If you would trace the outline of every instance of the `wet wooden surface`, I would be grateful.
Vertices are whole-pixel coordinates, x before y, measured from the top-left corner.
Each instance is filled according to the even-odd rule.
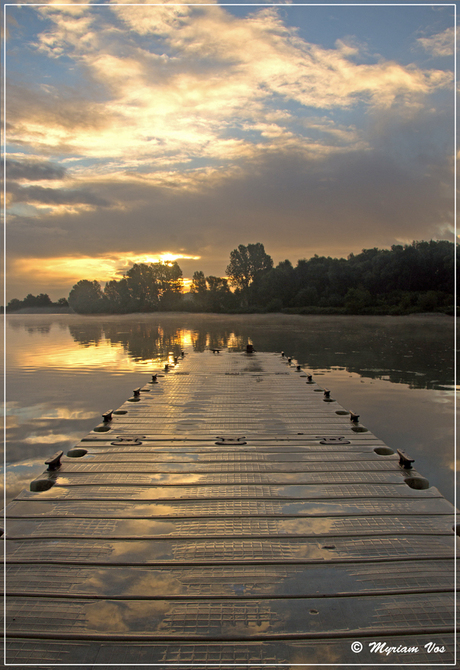
[[[398,456],[358,422],[314,381],[278,353],[207,352],[191,353],[158,374],[156,383],[146,382],[112,416],[74,446],[55,471],[47,471],[8,506],[6,532],[7,662],[18,666],[72,663],[97,667],[144,663],[201,667],[207,664],[279,664],[288,667],[300,664],[454,664],[454,557],[453,508],[434,487],[429,488],[415,470],[401,468]]]

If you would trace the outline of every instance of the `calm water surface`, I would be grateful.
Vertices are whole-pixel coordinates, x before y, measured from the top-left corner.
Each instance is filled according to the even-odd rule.
[[[152,368],[166,361],[171,353],[177,354],[181,348],[198,351],[217,346],[242,350],[250,340],[258,351],[284,351],[313,373],[319,382],[328,387],[341,405],[360,414],[360,421],[393,449],[404,448],[415,461],[415,468],[454,503],[454,428],[453,319],[443,316],[377,317],[331,316],[146,314],[105,317],[84,317],[76,315],[8,315],[6,324],[7,360],[7,387],[6,404],[7,426],[7,500],[11,499],[45,469],[43,461],[59,449],[66,451],[98,423],[103,412],[121,405],[131,394],[132,389],[145,383]]]

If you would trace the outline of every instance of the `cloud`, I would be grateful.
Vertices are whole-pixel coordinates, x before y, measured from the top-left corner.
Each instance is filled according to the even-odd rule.
[[[305,42],[296,36],[296,32],[284,26],[275,8],[260,10],[244,21],[228,16],[221,7],[212,7],[192,20],[187,20],[191,15],[184,15],[178,26],[175,21],[168,34],[166,27],[162,28],[166,41],[184,58],[212,60],[214,65],[219,64],[226,73],[225,79],[228,92],[223,99],[233,112],[244,111],[247,115],[247,104],[252,103],[257,114],[258,102],[265,101],[274,95],[316,108],[350,107],[356,104],[358,99],[369,100],[373,105],[388,107],[404,92],[426,94],[451,82],[444,72],[418,70],[414,68],[406,68],[394,62],[356,65],[347,58],[358,50],[338,40],[336,49],[329,49]],[[148,22],[140,24],[138,13],[125,10],[122,15],[129,26],[142,32],[147,30]],[[144,19],[146,8],[138,8]],[[184,79],[184,90],[191,88]],[[159,29],[154,24],[151,32]],[[221,98],[221,92],[217,89],[216,94]],[[192,83],[200,85],[199,79]]]
[[[334,46],[339,51],[347,58],[357,56],[362,52],[366,51],[366,45],[360,45],[353,36],[347,36],[342,39],[337,39]]]
[[[9,194],[12,198],[13,202],[26,202],[29,204],[34,204],[39,203],[52,205],[57,204],[61,205],[68,204],[83,204],[101,207],[108,207],[108,201],[101,197],[83,189],[77,190],[47,188],[39,186],[20,187],[16,185],[9,186]]]
[[[433,56],[450,56],[454,54],[455,40],[455,29],[453,28],[448,28],[442,32],[426,38],[418,38],[416,43]]]
[[[66,170],[63,166],[47,161],[31,159],[20,160],[6,159],[6,170],[7,178],[17,180],[25,180],[29,181],[48,180],[60,179],[65,178]]]
[[[94,93],[95,101],[88,98],[92,91],[90,82],[86,90],[82,91],[65,85],[32,88],[24,84],[17,84],[11,81],[8,85],[7,119],[8,123],[7,133],[9,142],[26,153],[31,151],[42,156],[60,156],[91,155],[91,138],[97,138],[99,132],[103,132],[106,122],[103,107],[97,103],[98,93]],[[105,156],[108,153],[106,145]],[[33,106],[30,102],[33,97]]]
[[[58,58],[71,52],[75,49],[77,53],[82,51],[83,48],[91,48],[92,41],[98,38],[91,29],[93,22],[93,18],[90,12],[83,6],[70,6],[66,8],[54,7],[54,3],[51,3],[46,6],[42,7],[38,10],[41,15],[53,21],[53,27],[48,31],[44,31],[40,34],[36,45],[39,52],[43,52],[48,56],[54,58]]]

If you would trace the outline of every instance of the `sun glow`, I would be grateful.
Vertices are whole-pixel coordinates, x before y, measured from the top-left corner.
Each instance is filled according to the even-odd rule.
[[[48,282],[52,284],[63,282],[71,282],[75,283],[82,279],[87,279],[105,282],[115,279],[120,279],[131,266],[137,263],[155,263],[160,262],[170,264],[181,259],[192,260],[199,260],[201,256],[193,256],[181,253],[173,253],[169,251],[152,254],[144,254],[140,255],[132,252],[95,257],[85,257],[81,256],[73,257],[41,258],[23,258],[13,261],[14,271],[31,282]],[[184,285],[189,282],[185,278]]]
[[[202,257],[198,256],[190,256],[182,254],[176,254],[169,252],[162,252],[162,253],[155,255],[138,256],[134,262],[139,263],[154,263],[158,262],[171,263],[177,260],[183,259],[192,260],[198,260]]]

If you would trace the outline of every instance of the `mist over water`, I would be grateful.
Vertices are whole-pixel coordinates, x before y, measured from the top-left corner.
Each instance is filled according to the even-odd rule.
[[[199,351],[215,347],[243,350],[249,340],[257,351],[283,351],[312,373],[345,408],[359,413],[363,424],[393,449],[402,448],[415,460],[415,468],[450,500],[454,501],[454,384],[453,319],[439,315],[414,315],[406,317],[307,316],[278,314],[242,315],[156,313],[136,315],[83,317],[78,315],[8,315],[6,324],[7,362],[7,487],[9,501],[45,469],[44,460],[59,449],[66,451],[98,424],[102,413],[120,406],[136,388],[150,379],[150,371],[165,362],[170,354],[177,355],[181,349]]]

